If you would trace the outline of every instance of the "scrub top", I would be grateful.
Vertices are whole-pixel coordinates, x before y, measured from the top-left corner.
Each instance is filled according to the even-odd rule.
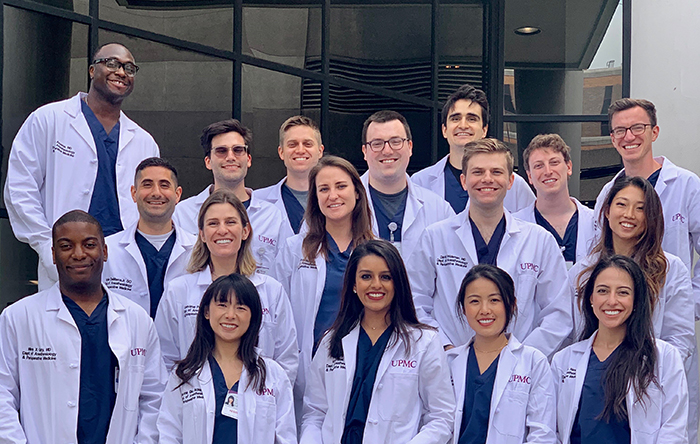
[[[393,243],[400,242],[401,238],[402,225],[405,211],[408,194],[408,187],[395,194],[388,194],[382,193],[370,186],[369,187],[380,237]]]
[[[571,217],[566,228],[564,238],[562,239],[555,228],[544,218],[536,207],[535,207],[534,211],[536,223],[541,226],[551,233],[555,238],[561,250],[566,262],[576,263],[576,252],[578,228],[578,209]]]
[[[348,261],[352,251],[352,244],[344,252],[340,252],[339,248],[333,238],[327,232],[328,252],[326,274],[324,288],[314,324],[314,344],[313,353],[314,355],[319,342],[326,330],[331,327],[339,312],[343,278]]]
[[[471,218],[470,216],[469,218],[478,258],[479,264],[488,264],[496,266],[497,258],[501,242],[505,234],[506,220],[504,215],[496,227],[487,246],[478,228]]]
[[[137,231],[135,235],[136,242],[146,266],[150,299],[150,312],[151,318],[155,318],[156,311],[164,290],[164,278],[176,237],[174,230],[159,250],[146,239],[142,234]]]
[[[460,181],[461,170],[453,167],[448,160],[444,169],[445,187],[445,199],[451,206],[456,214],[461,213],[465,208],[469,198],[468,192],[464,190]]]
[[[215,396],[215,409],[214,428],[212,444],[237,444],[237,419],[226,416],[221,413],[229,391],[222,371],[215,358],[210,355],[209,362],[212,374]],[[234,392],[238,393],[239,384],[238,380],[231,388]]]
[[[496,357],[485,372],[481,375],[473,344],[469,349],[466,377],[463,414],[458,444],[484,444],[487,438],[491,399],[500,355]]]
[[[281,195],[291,226],[295,234],[299,233],[303,220],[305,210],[304,207],[296,196],[296,193],[285,184],[283,184],[281,188]],[[305,193],[308,197],[308,192]]]

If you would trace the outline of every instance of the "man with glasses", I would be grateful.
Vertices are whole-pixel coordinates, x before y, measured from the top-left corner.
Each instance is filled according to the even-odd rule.
[[[213,185],[207,187],[200,193],[177,204],[173,218],[174,223],[187,232],[199,235],[198,218],[199,210],[211,192],[221,188],[231,190],[245,206],[252,226],[253,238],[251,245],[259,273],[266,274],[275,258],[281,243],[293,234],[291,227],[285,220],[283,215],[277,207],[254,196],[251,189],[245,187],[245,178],[252,163],[250,148],[253,133],[234,118],[214,123],[204,128],[200,140],[205,155],[204,160],[206,168],[212,171],[214,181]]]
[[[99,48],[94,55],[89,70],[91,81],[88,94],[81,92],[72,98],[42,106],[29,116],[15,137],[9,157],[4,197],[11,225],[15,235],[20,241],[29,243],[39,256],[38,278],[40,291],[49,287],[59,279],[51,256],[51,226],[62,214],[74,209],[85,210],[99,221],[106,235],[111,235],[136,222],[138,215],[137,207],[131,198],[130,187],[136,166],[145,158],[159,156],[159,150],[152,136],[124,115],[121,111],[122,102],[132,92],[138,68],[130,51],[121,44],[111,43]]]
[[[410,128],[405,118],[397,112],[385,110],[377,112],[368,118],[364,123],[362,131],[362,150],[369,169],[362,177],[373,212],[373,230],[376,235],[395,244],[404,258],[408,258],[415,247],[423,230],[429,225],[455,215],[450,206],[442,197],[411,182],[406,172],[413,148]]]

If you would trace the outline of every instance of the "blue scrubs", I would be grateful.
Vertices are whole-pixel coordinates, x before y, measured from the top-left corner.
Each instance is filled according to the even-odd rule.
[[[102,124],[84,100],[81,100],[82,111],[84,115],[92,134],[97,152],[98,164],[98,169],[88,213],[95,217],[101,224],[105,237],[123,230],[120,215],[116,184],[116,162],[118,150],[120,125],[119,121],[112,129],[108,135]]]
[[[465,208],[469,198],[468,192],[464,190],[460,181],[461,170],[453,167],[448,160],[444,169],[445,187],[445,199],[451,206],[455,212],[457,214],[461,213]]]
[[[484,264],[497,265],[497,258],[501,242],[505,234],[506,220],[504,215],[496,227],[487,246],[478,228],[471,218],[469,217],[479,263]]]
[[[290,188],[284,183],[281,188],[281,193],[284,205],[292,228],[295,234],[299,233],[303,220],[305,209],[295,196]]]
[[[655,187],[658,180],[660,174],[661,168],[652,173],[647,179],[651,184],[653,188],[654,187]]]
[[[466,377],[463,413],[458,444],[484,444],[487,438],[491,399],[500,355],[494,360],[485,372],[481,375],[473,344],[469,349]]]
[[[564,238],[562,239],[554,228],[541,214],[535,206],[534,213],[537,224],[541,226],[551,233],[553,234],[563,254],[565,261],[575,263],[576,259],[577,234],[578,230],[578,209],[571,217],[566,228]]]
[[[352,251],[352,244],[344,252],[340,252],[336,243],[330,235],[326,233],[328,245],[328,257],[326,261],[326,274],[324,288],[314,325],[314,355],[320,340],[327,329],[331,327],[336,318],[339,311],[343,279],[348,260]]]
[[[369,188],[372,200],[373,207],[377,222],[380,238],[393,242],[400,242],[402,227],[408,193],[408,187],[398,193],[392,194],[381,193],[370,186]]]
[[[246,210],[247,211],[250,205],[251,199],[247,199],[249,200],[243,201],[242,202],[243,205]]]
[[[77,431],[77,438],[78,444],[105,444],[116,396],[115,375],[119,365],[117,359],[109,347],[107,314],[108,308],[108,298],[106,292],[89,317],[77,303],[63,295],[62,299],[74,320],[81,336],[80,386]]]
[[[142,235],[136,230],[135,237],[136,242],[146,266],[150,299],[150,314],[152,318],[155,318],[156,311],[164,289],[164,280],[165,274],[169,260],[176,238],[176,234],[174,231],[163,245],[159,251]]]
[[[209,360],[213,380],[215,396],[215,409],[214,428],[212,444],[237,444],[237,420],[222,414],[222,409],[228,393],[229,389],[226,384],[225,378],[221,369],[214,357],[210,355]],[[233,391],[238,392],[239,384],[238,380],[231,388]]]
[[[374,385],[379,365],[389,339],[393,330],[392,325],[387,328],[373,345],[364,328],[360,326],[357,350],[357,363],[347,411],[344,430],[341,440],[341,444],[362,444],[364,429],[371,400]]]
[[[604,391],[605,375],[610,359],[616,351],[607,358],[604,362],[600,362],[595,353],[591,351],[580,399],[578,411],[574,422],[570,439],[571,444],[631,443],[631,436],[628,420],[619,420],[614,415],[608,424],[597,417],[602,413],[605,403],[605,395]]]

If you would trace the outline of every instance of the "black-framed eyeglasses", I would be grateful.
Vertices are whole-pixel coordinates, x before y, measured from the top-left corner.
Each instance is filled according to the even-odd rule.
[[[223,146],[212,148],[212,152],[217,158],[224,159],[227,157],[229,152],[233,152],[235,157],[242,157],[248,153],[248,145],[237,145],[230,148]]]
[[[111,57],[107,58],[101,58],[94,60],[93,64],[103,63],[108,69],[112,71],[116,71],[122,68],[125,74],[132,77],[139,71],[139,67],[133,63],[129,62],[123,63],[118,60],[118,59]]]
[[[393,137],[388,140],[374,139],[366,143],[365,145],[375,152],[378,152],[382,150],[387,143],[392,150],[400,150],[409,139],[397,137]]]
[[[615,138],[619,139],[624,138],[628,130],[632,133],[632,135],[638,136],[643,134],[647,126],[653,126],[650,124],[643,124],[635,124],[629,127],[617,127],[612,129],[611,133]]]

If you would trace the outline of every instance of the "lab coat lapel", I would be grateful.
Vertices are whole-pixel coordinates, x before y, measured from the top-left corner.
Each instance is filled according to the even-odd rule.
[[[352,390],[352,385],[355,373],[357,362],[357,350],[359,337],[360,325],[359,324],[347,334],[342,340],[342,344],[345,364],[346,376],[346,406],[349,399],[349,397]]]
[[[393,345],[387,347],[384,352],[381,359],[377,372],[375,381],[380,381],[385,373],[386,373],[392,361],[401,348],[405,350],[405,348],[399,336],[397,340]],[[413,353],[415,350],[415,346],[411,349]],[[396,331],[392,332],[392,336],[396,334]],[[389,342],[390,344],[393,338],[390,337]],[[406,355],[406,359],[409,359],[410,357]]]
[[[129,229],[124,232],[119,243],[130,255],[136,263],[143,282],[144,282],[148,288],[148,282],[146,266],[135,238],[137,224],[132,225]]]
[[[471,345],[464,347],[463,348],[462,352],[457,355],[454,360],[452,366],[455,370],[452,375],[453,384],[457,399],[457,408],[463,406],[464,402],[465,393],[466,373],[468,356]]]
[[[492,417],[493,419],[495,408],[498,406],[510,378],[518,361],[512,351],[522,346],[513,336],[509,334],[509,342],[506,347],[504,347],[500,354],[496,374],[490,408],[489,423],[489,428],[490,428]]]
[[[119,146],[118,151],[121,152],[126,145],[133,139],[135,131],[135,124],[128,119],[124,113],[120,110],[120,123]]]
[[[655,188],[658,196],[661,197],[663,192],[667,187],[668,182],[672,182],[677,176],[677,171],[674,164],[673,164],[667,159],[663,157],[656,157],[655,160],[662,165],[657,182]]]
[[[370,191],[369,188],[369,172],[367,172],[361,176],[361,181],[365,187],[366,195],[368,202],[369,207],[371,210],[372,222],[372,232],[378,239],[379,237],[378,225]],[[403,235],[403,228],[402,233]]]
[[[200,436],[206,437],[206,441],[202,442],[210,442],[213,437],[213,422],[214,415],[209,415],[209,412],[214,412],[216,406],[214,390],[212,379],[212,372],[208,360],[203,363],[202,368],[197,376],[200,388],[204,398],[205,410],[203,418],[194,418],[195,432],[195,436],[199,437]]]
[[[66,113],[73,117],[70,122],[71,127],[81,136],[93,152],[96,154],[97,152],[93,136],[86,119],[81,110],[81,104],[80,102],[84,96],[82,94],[78,94],[74,99],[67,103],[65,109]]]
[[[50,290],[50,294],[47,300],[46,311],[57,311],[57,318],[74,327],[76,332],[78,331],[77,326],[70,312],[63,301],[58,281]]]
[[[504,235],[500,245],[497,257],[497,265],[498,267],[511,272],[515,271],[518,264],[516,262],[520,255],[520,251],[516,251],[517,243],[513,237],[515,235],[520,232],[520,226],[521,222],[511,216],[510,212],[504,209],[504,212],[506,220],[506,227]]]
[[[423,202],[417,199],[412,189],[413,184],[412,184],[408,175],[406,175],[407,186],[408,188],[408,192],[406,200],[406,205],[403,219],[402,224],[402,243],[404,233],[409,229],[415,220],[417,215],[423,206]]]
[[[470,267],[478,264],[478,258],[471,226],[469,219],[469,201],[465,209],[465,210],[460,213],[458,219],[456,219],[460,225],[455,227],[455,231],[467,254],[470,262]]]
[[[126,361],[128,357],[130,343],[129,339],[130,333],[127,329],[126,323],[120,320],[125,308],[115,295],[110,290],[106,290],[108,299],[107,321],[108,325],[108,339],[110,348],[119,362],[120,369],[127,369]]]

